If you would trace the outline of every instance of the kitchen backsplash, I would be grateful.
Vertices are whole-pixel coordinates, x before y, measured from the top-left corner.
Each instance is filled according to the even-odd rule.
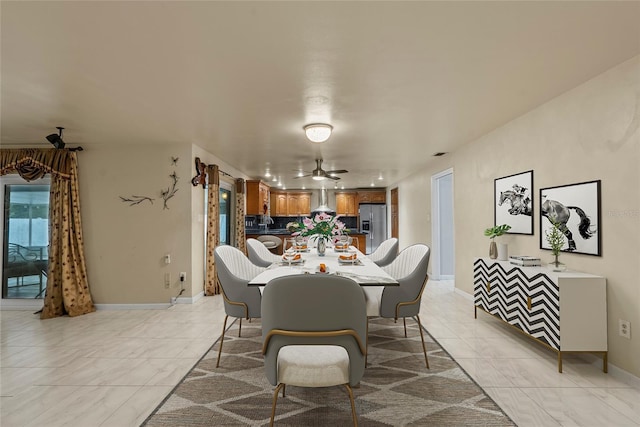
[[[305,217],[299,216],[293,217],[272,217],[273,224],[268,224],[268,229],[279,229],[277,230],[285,229],[288,223],[294,221],[300,221]],[[245,218],[245,227],[248,229],[258,229],[261,216],[251,215],[247,215]],[[353,216],[354,217],[341,216],[340,219],[345,225],[348,228],[353,231],[357,231],[357,217]]]

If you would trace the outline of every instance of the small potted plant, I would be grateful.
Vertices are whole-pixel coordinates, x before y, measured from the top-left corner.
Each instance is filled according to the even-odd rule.
[[[497,245],[494,240],[495,238],[500,236],[504,234],[511,229],[511,225],[503,224],[501,225],[497,225],[493,227],[488,228],[484,231],[484,235],[491,239],[489,255],[491,259],[496,259],[498,255]]]
[[[558,257],[561,250],[565,243],[565,235],[559,230],[557,222],[551,221],[552,226],[550,230],[545,231],[545,236],[548,243],[554,256],[554,261],[549,264],[552,270],[558,272],[563,271],[567,268],[564,264],[559,261]]]

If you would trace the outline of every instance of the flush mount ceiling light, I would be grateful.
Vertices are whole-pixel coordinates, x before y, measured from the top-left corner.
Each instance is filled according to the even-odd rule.
[[[328,124],[315,123],[304,126],[304,130],[307,137],[310,141],[318,143],[324,142],[329,139],[331,135],[333,127]]]

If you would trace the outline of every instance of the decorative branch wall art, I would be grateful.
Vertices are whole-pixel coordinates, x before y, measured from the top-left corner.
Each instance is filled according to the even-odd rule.
[[[544,237],[547,231],[551,229],[553,222],[566,237],[566,241],[562,251],[601,256],[601,238],[600,227],[601,209],[600,194],[601,180],[540,189],[541,212],[540,223],[540,249],[550,249],[550,246]]]
[[[140,204],[145,201],[149,201],[152,205],[154,200],[154,199],[147,196],[141,196],[133,195],[129,197],[131,198],[122,197],[124,196],[119,196],[122,202],[129,203],[129,206],[132,206]]]
[[[506,233],[513,234],[522,234],[533,235],[533,199],[532,195],[533,185],[533,170],[500,178],[494,179],[494,225],[503,224],[508,224],[512,228]]]
[[[165,189],[160,189],[160,194],[163,200],[163,210],[169,209],[168,204],[168,200],[175,196],[178,190],[177,185],[179,178],[174,170],[169,176],[171,181],[169,186]],[[150,202],[152,204],[155,199],[148,196],[143,196],[133,195],[129,197],[119,196],[120,200],[124,203],[128,203],[130,206],[134,206],[139,205],[146,201]],[[180,158],[171,156],[171,165],[175,166]]]
[[[161,190],[161,195],[164,201],[163,209],[169,209],[167,204],[168,200],[172,198],[178,190],[176,186],[179,179],[175,171],[169,176],[171,179],[171,183],[169,187],[165,190]]]

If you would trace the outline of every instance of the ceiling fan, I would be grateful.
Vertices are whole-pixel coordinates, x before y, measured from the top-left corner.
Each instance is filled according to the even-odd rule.
[[[316,159],[316,165],[317,163],[316,169],[304,175],[300,175],[295,177],[296,178],[308,177],[310,176],[315,180],[321,180],[326,179],[339,180],[340,178],[333,175],[337,174],[346,173],[349,171],[343,169],[341,170],[335,170],[327,171],[323,170],[321,166],[323,161],[322,159]]]

